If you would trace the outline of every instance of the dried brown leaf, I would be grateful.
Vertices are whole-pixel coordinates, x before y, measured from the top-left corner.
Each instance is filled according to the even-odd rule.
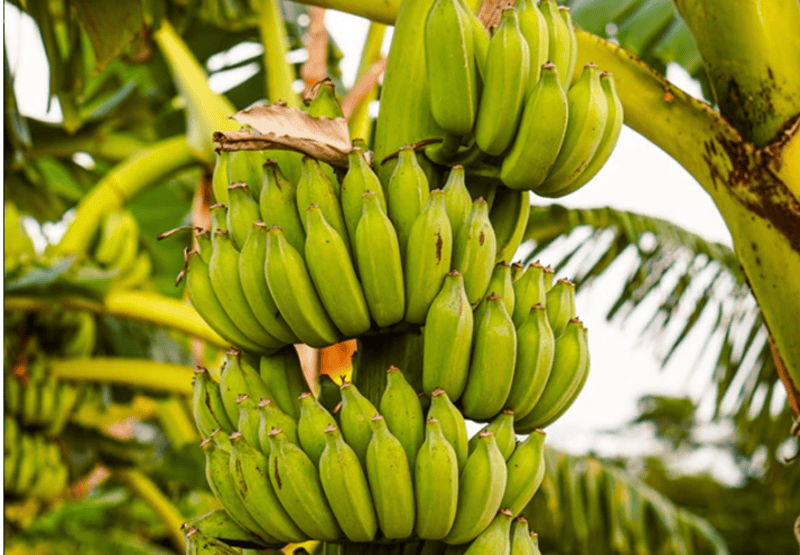
[[[489,30],[498,26],[501,18],[501,12],[505,9],[512,7],[516,4],[516,0],[484,0],[481,5],[477,14],[486,29]]]

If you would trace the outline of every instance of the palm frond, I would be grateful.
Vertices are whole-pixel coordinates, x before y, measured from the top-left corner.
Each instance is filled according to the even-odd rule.
[[[777,418],[770,412],[773,398],[784,394],[767,341],[768,333],[758,306],[751,293],[734,252],[726,245],[710,242],[666,220],[612,208],[572,209],[554,204],[546,207],[532,207],[525,238],[530,251],[527,261],[540,257],[562,275],[571,275],[579,291],[591,287],[599,277],[613,269],[628,270],[624,285],[615,293],[606,280],[603,284],[613,301],[607,313],[607,320],[627,324],[633,315],[647,322],[640,332],[658,345],[657,357],[663,368],[689,336],[703,345],[696,357],[698,361],[707,349],[718,348],[712,377],[717,417],[729,416],[737,420],[763,420],[786,431],[791,423],[788,404]],[[768,446],[775,447],[787,436],[772,433]],[[755,437],[754,447],[763,441]]]
[[[675,505],[667,498],[640,480],[628,474],[619,468],[587,456],[576,457],[548,448],[546,452],[547,470],[540,491],[524,512],[533,530],[538,531],[542,553],[610,555],[619,555],[660,553],[728,555],[729,551],[722,537],[706,520]]]

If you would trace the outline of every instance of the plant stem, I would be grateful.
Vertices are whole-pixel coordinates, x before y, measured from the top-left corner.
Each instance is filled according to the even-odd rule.
[[[50,370],[53,376],[68,381],[92,382],[122,385],[155,392],[192,395],[191,382],[195,372],[189,367],[173,364],[155,362],[145,359],[126,359],[120,358],[86,357],[86,358],[56,359],[50,360]]]
[[[181,135],[158,142],[146,149],[139,150],[110,171],[82,199],[77,208],[75,219],[70,225],[57,248],[57,254],[84,253],[105,215],[123,206],[125,202],[148,187],[158,183],[176,171],[195,162],[195,155],[186,142],[186,137]]]
[[[266,75],[266,98],[270,103],[281,99],[291,107],[299,108],[299,96],[293,92],[292,85],[295,79],[294,68],[287,62],[288,42],[285,23],[279,0],[260,0],[251,3],[258,15],[257,22],[262,43],[264,47],[263,59]]]
[[[158,419],[168,440],[175,448],[179,448],[184,445],[189,444],[198,444],[202,439],[199,434],[192,416],[187,412],[186,398],[172,396],[165,399],[157,401],[158,405]]]
[[[377,97],[377,84],[363,97],[350,116],[348,122],[351,137],[363,139],[368,145],[371,138],[372,121],[369,115],[369,106]],[[357,72],[357,82],[369,71],[373,63],[381,57],[381,50],[386,28],[385,24],[371,22]]]
[[[390,25],[393,24],[403,0],[383,0],[379,1],[369,0],[297,0],[299,3],[337,10],[361,16],[370,20]]]
[[[147,144],[134,136],[123,133],[95,133],[97,134],[72,137],[37,143],[27,156],[34,158],[43,156],[70,157],[77,152],[85,152],[94,157],[118,161],[124,160],[137,151],[145,147]]]
[[[369,336],[363,336],[358,339],[358,346],[353,362],[353,381],[360,391],[364,395],[377,407],[387,383],[386,373],[389,367],[393,365],[401,369],[406,379],[416,391],[422,390],[421,374],[422,370],[422,334],[419,330],[396,334],[381,334]]]

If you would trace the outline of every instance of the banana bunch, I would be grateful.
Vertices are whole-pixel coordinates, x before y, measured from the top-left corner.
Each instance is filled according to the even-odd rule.
[[[538,431],[519,443],[515,435],[513,411],[504,411],[469,440],[465,420],[443,389],[432,392],[426,416],[421,398],[395,366],[388,369],[386,389],[376,407],[349,381],[340,385],[341,409],[332,414],[308,391],[292,397],[303,384],[289,376],[301,376],[293,351],[259,359],[257,371],[239,352],[230,351],[217,381],[204,369],[198,369],[194,384],[193,413],[202,436],[208,482],[231,523],[219,512],[206,522],[189,523],[203,537],[271,545],[307,540],[365,542],[409,539],[434,540],[457,546],[480,539],[500,510],[517,517],[538,489],[544,474],[544,432]]]
[[[21,430],[13,417],[6,415],[4,419],[4,491],[8,496],[31,497],[48,501],[53,499],[65,489],[68,483],[69,475],[68,469],[62,458],[58,444],[39,433],[31,434]]]
[[[114,283],[115,287],[134,288],[140,286],[149,279],[152,269],[152,260],[147,252],[139,249],[139,229],[137,221],[129,211],[121,210],[106,214],[101,224],[99,234],[90,258],[103,269],[117,272]]]
[[[621,131],[623,114],[611,74],[602,72],[592,64],[588,64],[577,81],[571,85],[577,57],[577,43],[568,7],[558,7],[555,0],[521,0],[502,12],[501,20],[490,39],[480,22],[461,0],[434,0],[427,15],[424,33],[425,64],[431,117],[444,133],[441,143],[427,148],[426,155],[438,164],[451,164],[461,161],[470,169],[476,165],[489,166],[506,187],[516,190],[532,190],[541,196],[560,197],[576,190],[588,182],[609,158]]]

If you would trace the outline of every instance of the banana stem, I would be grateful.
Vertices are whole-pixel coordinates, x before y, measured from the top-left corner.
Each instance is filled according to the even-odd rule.
[[[27,156],[33,158],[45,156],[70,157],[77,152],[84,152],[94,157],[118,161],[124,160],[147,145],[146,143],[131,135],[120,133],[97,133],[92,135],[78,136],[37,143]]]
[[[202,440],[198,432],[193,419],[188,413],[186,403],[186,398],[172,396],[158,401],[158,411],[157,416],[166,437],[173,446],[177,448],[187,444],[198,444]]]
[[[53,376],[68,381],[92,382],[122,385],[155,392],[192,395],[192,379],[194,375],[193,369],[180,365],[156,362],[145,359],[126,359],[120,358],[86,357],[88,358],[54,359],[50,361],[50,370]]]
[[[269,102],[282,100],[292,107],[298,108],[300,104],[298,95],[293,91],[292,86],[295,79],[294,67],[287,62],[288,46],[288,41],[285,23],[280,4],[278,0],[261,0],[252,3],[254,8],[258,15],[257,22],[261,40],[264,47],[263,60],[266,73],[266,97]]]
[[[332,9],[361,16],[373,21],[389,25],[393,24],[403,0],[383,0],[379,1],[369,0],[297,0],[298,3]]]
[[[180,553],[185,553],[185,541],[181,529],[181,525],[185,520],[177,508],[163,493],[158,486],[140,471],[135,469],[113,469],[113,474],[118,480],[126,485],[131,491],[151,508],[165,525],[171,541],[176,550]]]
[[[110,212],[120,208],[128,200],[148,187],[158,183],[174,172],[195,162],[194,154],[187,144],[185,136],[181,135],[158,142],[146,149],[139,150],[111,170],[82,199],[77,208],[75,219],[70,225],[57,248],[57,253],[62,255],[85,252],[103,217]]]
[[[369,105],[377,96],[377,84],[362,98],[351,114],[348,121],[351,137],[361,138],[369,144],[371,137],[372,122],[369,116]],[[386,28],[384,24],[372,22],[368,31],[357,73],[357,82],[369,72],[372,64],[380,58],[382,45]]]
[[[422,391],[422,335],[420,331],[416,331],[394,334],[381,334],[369,336],[363,336],[358,339],[358,346],[353,362],[353,382],[363,394],[377,407],[387,383],[386,373],[390,366],[394,365],[401,369],[406,379],[416,391]]]
[[[4,310],[15,312],[37,312],[50,311],[57,307],[68,309],[87,311],[99,314],[144,322],[168,329],[172,329],[203,340],[222,348],[226,348],[230,345],[212,330],[190,305],[183,301],[151,292],[126,290],[111,290],[103,302],[77,297],[39,297],[7,296],[4,300]]]

